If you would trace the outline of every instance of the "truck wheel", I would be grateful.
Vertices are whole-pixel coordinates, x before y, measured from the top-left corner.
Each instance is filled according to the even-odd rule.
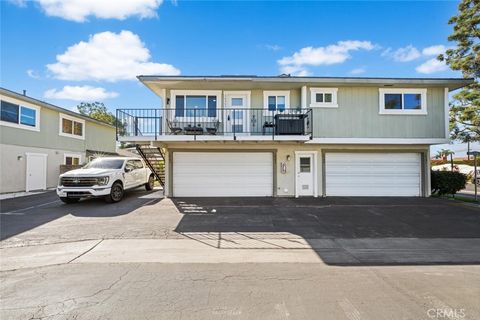
[[[121,201],[123,197],[124,193],[123,187],[121,183],[117,181],[112,185],[110,194],[106,196],[105,200],[109,203],[113,203]]]
[[[150,175],[148,181],[145,185],[145,189],[148,191],[151,191],[154,187],[154,179],[153,175]]]
[[[64,197],[60,197],[60,200],[65,203],[67,204],[71,204],[79,202],[80,198],[72,198]]]

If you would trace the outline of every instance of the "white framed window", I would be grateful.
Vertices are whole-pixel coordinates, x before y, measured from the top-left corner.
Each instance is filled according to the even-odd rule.
[[[59,135],[69,137],[80,139],[84,140],[85,136],[85,122],[84,120],[60,113],[59,116]]]
[[[182,118],[180,119],[189,118],[217,118],[218,114],[217,110],[221,107],[221,91],[190,90],[171,90],[171,103],[174,110],[172,118]]]
[[[274,114],[278,112],[283,112],[290,108],[290,90],[284,90],[280,91],[263,91],[264,97],[264,114]]]
[[[427,89],[421,89],[409,88],[401,89],[393,88],[389,89],[383,88],[379,88],[379,114],[394,115],[427,115]]]
[[[80,154],[69,153],[65,153],[64,156],[64,165],[78,165],[82,164],[82,155]]]
[[[310,92],[311,100],[310,107],[338,108],[337,96],[338,88],[310,88]]]
[[[1,100],[0,111],[0,125],[36,131],[40,131],[40,108],[33,106],[26,106],[3,100]]]

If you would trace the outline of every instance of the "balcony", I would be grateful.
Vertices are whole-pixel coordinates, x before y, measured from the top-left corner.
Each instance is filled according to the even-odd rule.
[[[265,141],[278,140],[304,141],[312,139],[312,109],[294,108],[272,111],[261,108],[235,108],[209,109],[167,109],[117,109],[117,141],[193,141],[198,140],[202,141],[215,140],[240,140]]]

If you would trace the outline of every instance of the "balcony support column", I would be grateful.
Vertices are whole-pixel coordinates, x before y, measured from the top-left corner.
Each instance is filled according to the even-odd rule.
[[[307,86],[302,86],[301,91],[301,106],[302,110],[307,108]]]

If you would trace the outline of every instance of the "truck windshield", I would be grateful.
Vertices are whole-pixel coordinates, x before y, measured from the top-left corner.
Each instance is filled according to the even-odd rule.
[[[87,169],[89,168],[110,169],[121,169],[124,162],[124,160],[120,159],[95,159],[83,167]]]

